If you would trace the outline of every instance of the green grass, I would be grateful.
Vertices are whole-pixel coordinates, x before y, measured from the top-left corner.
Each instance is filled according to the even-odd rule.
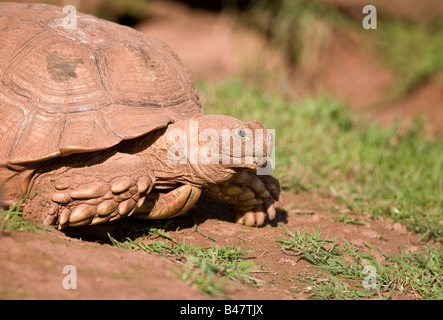
[[[267,93],[254,84],[246,84],[238,80],[233,79],[215,83],[203,82],[197,83],[203,105],[207,114],[228,114],[243,120],[257,119],[261,121],[266,128],[276,129],[275,163],[275,174],[281,181],[284,188],[297,192],[301,191],[316,192],[335,198],[338,202],[347,206],[351,212],[363,215],[367,214],[389,217],[422,234],[424,238],[443,240],[443,141],[441,137],[433,141],[427,140],[422,133],[423,119],[418,118],[407,132],[398,129],[402,126],[396,124],[386,127],[382,127],[376,123],[367,123],[350,115],[345,106],[327,97],[309,98],[294,102],[284,99],[281,92],[273,93],[269,89]]]
[[[163,257],[170,259],[181,264],[180,268],[173,270],[180,280],[187,282],[199,289],[204,294],[210,296],[223,296],[226,280],[239,281],[253,286],[258,285],[263,282],[250,275],[252,271],[256,270],[258,266],[255,262],[245,259],[244,255],[252,251],[243,251],[230,247],[216,247],[213,245],[207,248],[185,243],[185,240],[181,243],[167,233],[155,228],[151,228],[148,233],[148,237],[158,236],[168,240],[169,243],[162,241],[147,241],[134,240],[127,238],[122,242],[116,240],[109,236],[112,244],[120,248],[135,250],[140,250],[150,254],[155,253],[159,254]]]
[[[25,220],[24,221],[22,217],[22,213],[20,210],[20,204],[12,207],[6,210],[0,209],[0,236],[5,231],[25,231],[44,230],[50,228],[44,226],[32,224],[32,222]]]
[[[441,300],[443,296],[443,253],[441,249],[428,247],[424,250],[408,253],[403,249],[400,254],[391,255],[383,252],[383,261],[378,261],[375,256],[368,253],[344,240],[344,244],[338,244],[336,239],[323,238],[318,229],[313,232],[299,230],[292,232],[283,227],[289,237],[278,239],[282,251],[298,260],[304,259],[319,271],[313,276],[304,275],[297,279],[309,284],[305,293],[311,298],[318,299],[350,299],[375,298],[389,299],[395,294],[400,298],[406,295],[420,299],[432,299]],[[375,250],[371,245],[367,243],[368,248]]]

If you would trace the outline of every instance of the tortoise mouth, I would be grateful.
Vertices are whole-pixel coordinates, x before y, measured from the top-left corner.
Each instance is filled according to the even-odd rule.
[[[264,163],[266,161],[267,155],[265,154],[263,155],[257,156],[247,155],[239,156],[235,156],[231,155],[230,157],[231,157],[233,161],[230,162],[233,164],[255,164],[259,165]]]
[[[239,168],[237,167],[244,168],[255,169],[267,166],[268,160],[266,156],[244,156],[242,157],[232,157],[234,161],[231,163],[231,167],[234,168]]]

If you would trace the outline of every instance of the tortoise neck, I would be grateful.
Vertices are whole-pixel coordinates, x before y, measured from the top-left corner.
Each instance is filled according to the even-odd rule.
[[[235,174],[235,171],[223,165],[213,164],[202,164],[197,161],[193,161],[192,152],[199,152],[192,149],[192,142],[190,141],[189,122],[193,119],[189,119],[172,124],[165,128],[154,132],[141,138],[136,144],[132,144],[133,153],[141,157],[154,172],[157,180],[156,186],[160,188],[168,188],[183,184],[202,186],[213,184],[228,180]]]

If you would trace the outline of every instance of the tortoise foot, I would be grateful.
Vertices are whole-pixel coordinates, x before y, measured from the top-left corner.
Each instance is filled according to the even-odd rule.
[[[155,179],[151,171],[145,168],[141,159],[133,155],[115,153],[104,161],[96,161],[104,159],[92,158],[83,163],[82,166],[62,167],[52,171],[50,170],[38,176],[32,188],[34,195],[25,200],[24,213],[24,218],[30,218],[36,222],[48,225],[58,223],[59,229],[71,226],[93,225],[115,220],[130,215],[143,204],[147,194],[152,189]]]
[[[280,186],[279,181],[271,176],[257,175],[242,171],[235,176],[229,183],[222,186],[216,185],[210,186],[207,190],[210,195],[216,198],[223,199],[227,201],[232,206],[234,219],[238,223],[250,226],[260,226],[264,224],[266,216],[272,221],[276,216],[275,202],[279,200],[280,194]]]

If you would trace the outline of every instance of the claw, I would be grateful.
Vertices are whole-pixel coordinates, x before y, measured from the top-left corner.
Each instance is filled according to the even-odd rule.
[[[118,202],[122,202],[123,201],[131,198],[132,196],[132,194],[128,191],[121,193],[120,194],[113,197],[114,201]]]
[[[152,184],[150,180],[147,176],[141,176],[137,182],[138,193],[142,194],[143,193],[148,192],[149,187],[153,185]]]
[[[262,203],[263,201],[262,199],[258,198],[254,198],[250,200],[248,200],[242,203],[243,206],[254,206]]]
[[[244,212],[238,210],[234,210],[234,212],[233,213],[235,222],[239,224],[244,224]]]
[[[134,181],[132,178],[128,177],[118,177],[120,178],[116,178],[112,181],[111,188],[111,189],[114,194],[119,193],[126,191],[133,185],[134,185]]]
[[[54,203],[50,205],[47,211],[47,214],[50,215],[55,216],[55,215],[57,212],[60,206],[55,203]]]
[[[274,184],[268,184],[267,186],[269,191],[275,200],[277,201],[279,200],[281,191],[280,191],[279,187]]]
[[[140,198],[137,202],[136,206],[137,208],[141,208],[144,203],[146,199],[146,196],[144,196]]]
[[[125,216],[135,207],[136,203],[134,200],[130,199],[129,199],[122,202],[118,205],[118,211],[120,216],[123,217]]]
[[[111,218],[111,216],[108,216],[104,217],[97,217],[93,218],[90,224],[91,225],[102,224],[100,223],[108,222]]]
[[[243,192],[238,196],[238,199],[242,201],[250,200],[255,198],[255,193],[249,188],[245,186],[243,187],[242,188]]]
[[[96,207],[94,206],[89,205],[85,204],[81,204],[73,210],[69,218],[69,225],[74,226],[80,226],[88,224],[92,221],[93,218],[96,214]]]
[[[58,229],[60,230],[67,226],[69,223],[69,219],[71,212],[71,210],[64,208],[61,212],[59,216],[59,227]]]
[[[254,191],[258,194],[260,194],[266,191],[266,188],[262,181],[257,177],[259,176],[254,175],[251,177],[251,181],[250,185]]]
[[[264,205],[266,209],[266,211],[270,220],[273,220],[275,218],[276,214],[276,210],[274,205],[270,199],[268,199],[264,201]]]
[[[258,197],[265,199],[269,198],[271,195],[268,190],[265,190],[265,191],[258,195]]]
[[[265,210],[266,209],[262,206],[264,205],[257,205],[255,208],[254,206],[256,224],[258,226],[262,226],[264,223],[266,215]]]
[[[252,226],[256,223],[255,218],[254,212],[250,211],[243,216],[244,224],[244,225],[248,226]]]
[[[71,201],[71,197],[67,193],[63,192],[56,192],[58,193],[53,193],[51,197],[52,201],[57,202],[55,203],[65,204],[70,202]]]
[[[118,204],[115,201],[111,200],[106,200],[102,202],[97,206],[97,213],[100,217],[104,217],[109,215],[111,213],[116,209]]]
[[[240,184],[247,184],[249,183],[251,179],[251,175],[247,172],[245,171],[243,171],[236,177],[235,182],[236,182]]]
[[[53,224],[56,218],[54,215],[48,215],[43,222],[43,226],[44,225],[48,226]]]
[[[78,188],[71,192],[70,196],[74,199],[84,199],[82,200],[96,198],[104,195],[108,190],[108,188],[106,184],[100,183],[90,183],[92,184],[85,185]]]
[[[236,185],[229,185],[222,191],[227,195],[238,195],[242,193],[243,191],[243,190],[240,186]]]
[[[63,177],[56,180],[54,184],[54,187],[59,190],[63,190],[66,189],[71,185],[72,181],[71,179],[67,177]]]

